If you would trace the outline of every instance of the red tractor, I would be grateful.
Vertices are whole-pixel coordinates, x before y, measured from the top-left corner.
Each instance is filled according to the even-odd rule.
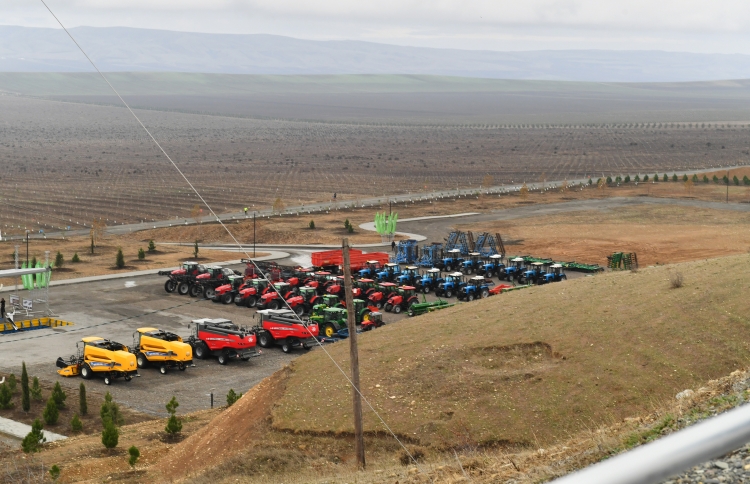
[[[313,307],[321,302],[322,298],[318,296],[316,290],[311,287],[305,286],[298,289],[299,293],[287,299],[286,301],[289,306],[298,316],[302,316],[303,314],[310,313]]]
[[[213,299],[217,288],[218,287],[231,282],[231,280],[239,276],[240,275],[231,269],[217,266],[211,266],[206,269],[206,272],[196,276],[196,285],[200,285],[203,296],[207,299]]]
[[[267,348],[277,344],[281,346],[283,352],[288,353],[295,347],[301,347],[308,350],[317,344],[317,337],[319,333],[318,324],[299,320],[291,310],[273,310],[267,309],[258,311],[255,316],[260,319],[256,331],[258,338],[258,344],[262,347]]]
[[[206,267],[195,262],[185,261],[180,268],[172,271],[159,271],[158,274],[162,276],[168,276],[168,280],[165,283],[164,287],[166,292],[171,293],[176,291],[181,295],[185,295],[189,294],[194,297],[197,297],[199,293],[197,292],[200,286],[198,286],[194,289],[196,277],[206,271]]]
[[[247,280],[239,289],[234,300],[236,305],[250,307],[255,307],[260,297],[270,290],[270,284],[268,279],[255,279]]]
[[[256,348],[256,335],[254,331],[239,327],[231,321],[226,319],[211,319],[205,318],[192,321],[192,335],[185,341],[193,347],[193,353],[196,358],[203,359],[213,356],[217,357],[219,364],[225,365],[232,359],[239,359],[245,361],[260,354]]]
[[[391,294],[386,303],[384,309],[389,312],[392,311],[398,314],[403,310],[406,311],[414,304],[419,302],[418,298],[416,295],[416,288],[412,286],[402,286],[397,289],[397,291]]]
[[[331,273],[326,271],[322,271],[313,273],[312,280],[307,283],[308,286],[315,288],[318,294],[321,295],[325,294],[326,284],[330,281]]]
[[[295,291],[287,282],[275,282],[271,285],[274,287],[268,289],[265,294],[261,296],[256,305],[257,309],[271,309],[276,310],[286,306],[281,299],[286,300],[296,295]]]
[[[376,290],[370,293],[368,299],[372,305],[373,305],[378,309],[382,309],[385,305],[390,297],[392,293],[397,292],[397,284],[389,282],[385,282],[379,284]]]

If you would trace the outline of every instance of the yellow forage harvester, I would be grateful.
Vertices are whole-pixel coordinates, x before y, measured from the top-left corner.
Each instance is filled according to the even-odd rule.
[[[103,377],[105,385],[110,385],[117,378],[123,377],[128,382],[137,374],[136,356],[129,351],[127,347],[119,343],[93,336],[84,338],[76,344],[77,354],[70,357],[67,361],[61,357],[57,359],[58,373],[62,376],[74,376],[79,375],[85,379],[90,379],[96,376]]]
[[[135,353],[138,368],[145,368],[151,364],[158,367],[162,374],[166,374],[168,369],[177,368],[183,372],[187,366],[192,365],[192,347],[188,344],[177,334],[154,328],[138,328],[134,334],[134,343],[131,351]]]

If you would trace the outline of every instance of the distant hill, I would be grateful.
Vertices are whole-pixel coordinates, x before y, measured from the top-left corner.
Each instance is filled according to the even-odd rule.
[[[353,41],[312,41],[272,35],[236,35],[193,33],[143,29],[78,27],[70,30],[103,71],[138,72],[191,72],[196,73],[308,75],[373,74],[403,74],[453,76],[482,78],[556,80],[603,82],[676,82],[750,78],[750,55],[705,54],[653,51],[608,51],[602,50],[501,52],[422,48]],[[52,29],[0,26],[0,72],[89,72],[91,68],[62,30]]]

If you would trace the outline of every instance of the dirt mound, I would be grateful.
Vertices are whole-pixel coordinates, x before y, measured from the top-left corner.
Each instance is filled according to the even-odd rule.
[[[237,453],[252,445],[264,434],[272,406],[284,392],[288,375],[288,369],[281,369],[251,389],[235,404],[221,413],[208,424],[203,431],[192,436],[174,447],[166,458],[163,458],[155,468],[164,480],[183,479],[204,469],[217,466]]]

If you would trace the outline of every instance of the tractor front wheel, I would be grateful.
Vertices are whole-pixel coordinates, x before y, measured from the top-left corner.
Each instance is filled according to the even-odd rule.
[[[178,287],[177,290],[178,290],[178,294],[183,295],[187,295],[189,291],[190,287],[190,285],[186,282],[181,282]]]
[[[423,286],[422,291],[424,294],[428,294],[430,291],[430,287],[428,286]]]
[[[85,364],[81,367],[81,369],[80,373],[83,379],[91,379],[93,375],[93,373],[90,367],[87,363],[83,363]]]
[[[215,288],[207,287],[204,291],[204,295],[203,293],[204,298],[209,299],[213,299],[216,293],[216,292]]]
[[[249,296],[246,301],[246,304],[248,308],[251,308],[256,306],[257,304],[257,300],[256,296]]]
[[[473,293],[470,293],[469,295],[468,293],[467,300],[470,302],[474,300],[475,298]]]
[[[231,293],[229,292],[228,292],[224,294],[222,298],[222,302],[225,304],[229,304],[232,302],[233,298]]]
[[[402,310],[402,309],[401,305],[394,305],[393,308],[392,307],[394,313],[399,314]]]
[[[450,273],[451,271],[452,273],[452,266],[450,265],[446,265],[445,267],[445,271]]]
[[[382,309],[383,307],[383,303],[382,301],[378,301],[379,302],[376,302],[375,306],[377,307],[375,308]]]
[[[394,306],[392,304],[386,303],[384,307],[384,310],[387,312],[391,312],[394,308]]]
[[[176,282],[170,279],[166,281],[164,287],[166,292],[168,293],[172,293],[176,290],[177,286]]]
[[[242,305],[243,301],[242,302],[242,298],[240,294],[236,294],[234,298],[234,301],[236,305]]]
[[[161,365],[159,369],[160,373],[163,375],[167,374],[167,366],[165,365]]]
[[[446,290],[444,295],[445,295],[446,298],[451,298],[453,295],[451,290]]]
[[[137,367],[140,368],[146,368],[148,365],[148,361],[145,356],[141,353],[138,353],[136,356]]]
[[[228,356],[225,352],[223,352],[218,355],[218,363],[221,365],[226,365],[228,362],[229,361]]]
[[[276,310],[278,310],[280,307],[280,302],[277,300],[273,300],[268,304],[269,309]]]
[[[197,297],[200,295],[201,289],[199,285],[197,284],[190,285],[189,292],[190,297]]]

